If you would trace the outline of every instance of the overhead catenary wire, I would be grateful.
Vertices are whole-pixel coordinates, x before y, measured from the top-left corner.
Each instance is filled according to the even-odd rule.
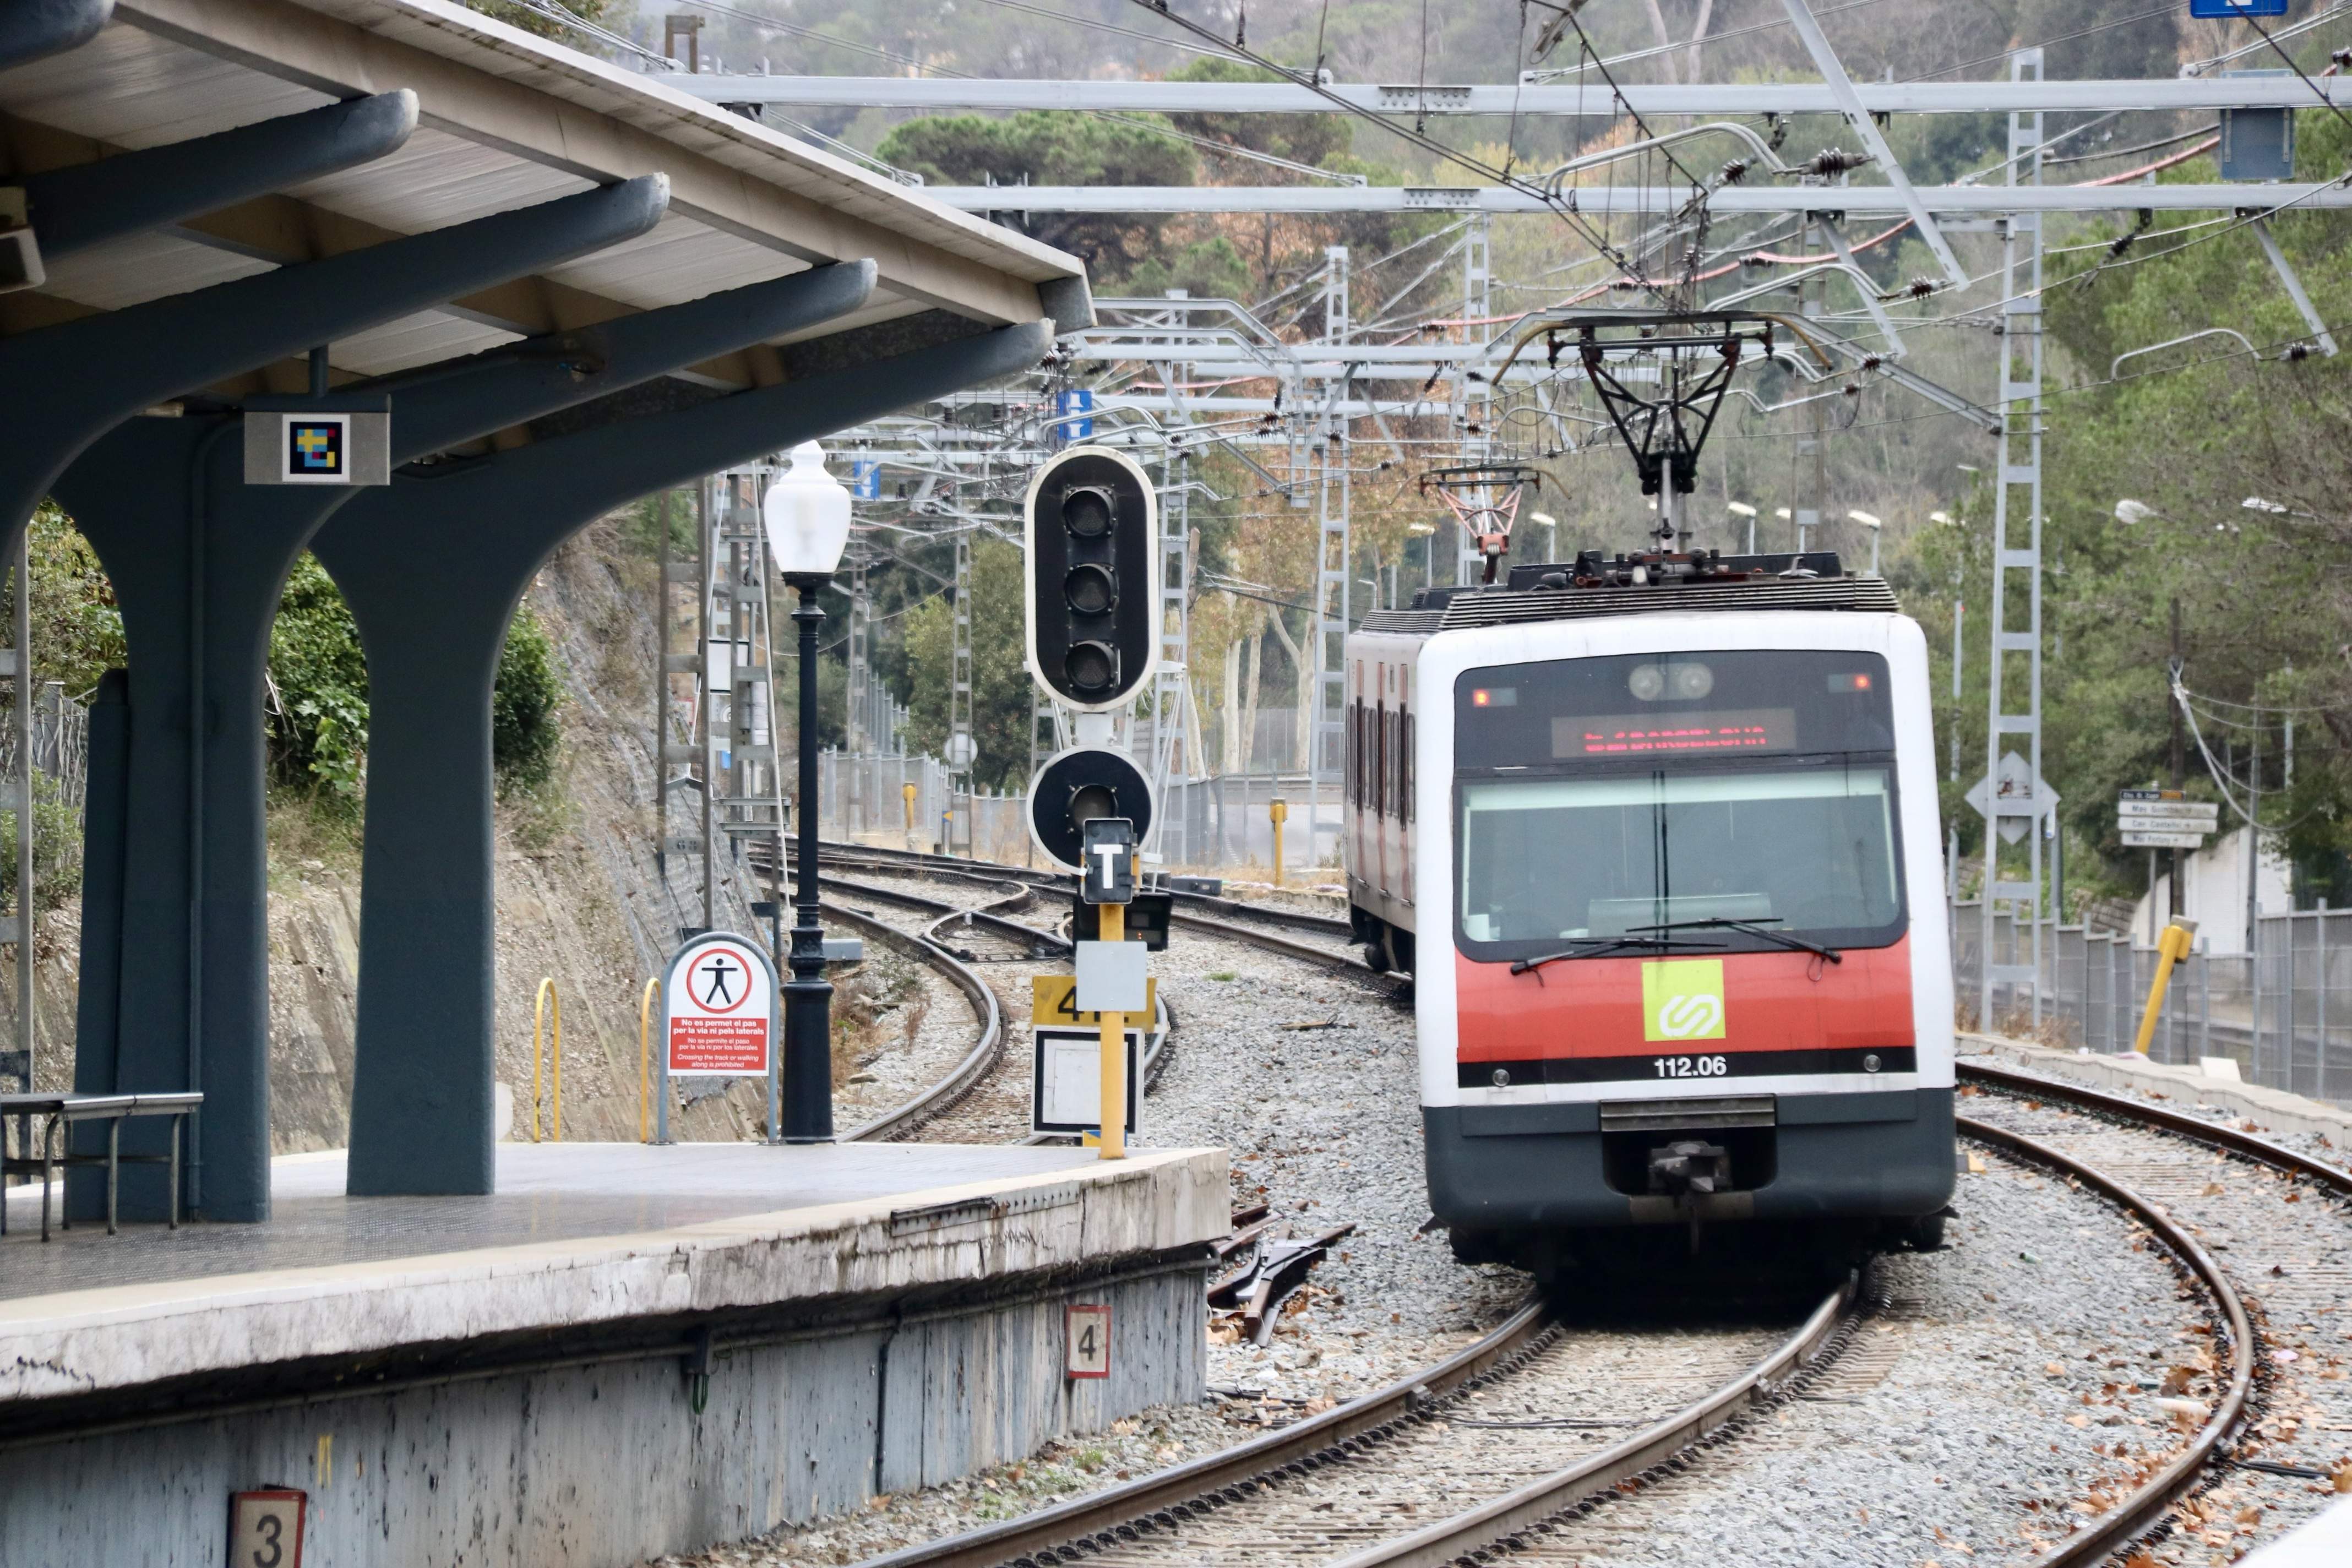
[[[819,30],[726,4],[721,0],[684,0],[694,7],[748,22],[754,26],[870,56],[927,74],[959,79],[971,79],[971,75],[877,46],[826,34]],[[1291,161],[1234,143],[1192,134],[1170,125],[1138,119],[1108,110],[1087,110],[1077,111],[1108,121],[1143,130],[1208,151],[1284,170],[1344,183],[1362,184],[1360,179]],[[1011,0],[992,0],[1005,5]]]

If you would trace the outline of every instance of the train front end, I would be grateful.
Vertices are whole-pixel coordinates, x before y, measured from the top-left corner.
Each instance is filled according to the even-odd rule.
[[[1708,1227],[1804,1227],[1823,1237],[1934,1245],[1954,1183],[1953,1023],[1949,938],[1942,888],[1927,646],[1916,625],[1897,614],[1655,613],[1459,630],[1430,637],[1420,657],[1418,886],[1451,889],[1446,907],[1422,902],[1415,980],[1432,1206],[1465,1258],[1535,1258],[1636,1244],[1648,1227],[1682,1227],[1695,1247]]]

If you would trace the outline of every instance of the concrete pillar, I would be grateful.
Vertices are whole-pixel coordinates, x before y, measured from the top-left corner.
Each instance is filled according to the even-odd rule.
[[[363,857],[361,972],[349,1183],[352,1194],[488,1193],[493,1189],[494,882],[489,697],[499,650],[515,604],[545,557],[572,533],[628,500],[1034,363],[1051,344],[1052,324],[1043,321],[506,452],[444,479],[402,481],[354,500],[319,535],[312,548],[341,587],[362,632],[371,675],[370,788]]]
[[[116,1089],[202,1088],[207,1100],[184,1149],[189,1199],[209,1219],[256,1220],[268,1216],[268,1030],[266,877],[261,790],[263,690],[269,629],[287,570],[324,512],[312,489],[244,486],[239,418],[132,418],[56,478],[55,489],[108,568],[130,645],[130,770],[119,821],[90,814],[85,834],[99,860],[121,863],[120,991],[114,1037],[79,1039],[77,1077],[110,1077]],[[667,181],[650,177],[178,298],[193,300],[275,282],[279,288],[213,301],[217,317],[205,330],[224,346],[242,329],[257,345],[241,364],[268,361],[271,312],[304,317],[324,341],[647,231],[667,205]],[[162,1172],[137,1166],[125,1173],[124,1214],[160,1218],[164,1196]],[[134,1123],[123,1136],[141,1153],[162,1150],[165,1130]],[[135,310],[50,331],[104,326]]]

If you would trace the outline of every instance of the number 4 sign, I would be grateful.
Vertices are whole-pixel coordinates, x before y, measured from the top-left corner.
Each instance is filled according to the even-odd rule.
[[[300,1568],[307,1499],[305,1491],[294,1489],[259,1489],[231,1494],[228,1564],[232,1568]]]
[[[1066,1306],[1066,1376],[1071,1379],[1099,1379],[1108,1377],[1110,1363],[1110,1308],[1107,1305],[1072,1305]]]

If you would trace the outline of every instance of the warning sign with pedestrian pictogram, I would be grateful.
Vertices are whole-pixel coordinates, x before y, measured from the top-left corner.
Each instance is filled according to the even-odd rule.
[[[730,933],[711,931],[688,942],[673,957],[663,985],[667,1071],[672,1076],[763,1076],[769,1073],[775,1023],[777,988],[770,959],[758,944]]]

